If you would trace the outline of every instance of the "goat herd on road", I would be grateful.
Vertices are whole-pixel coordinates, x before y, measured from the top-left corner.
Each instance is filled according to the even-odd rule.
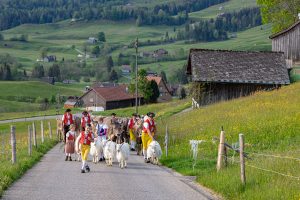
[[[90,123],[83,128],[82,118],[74,117],[74,125],[71,125],[69,132],[64,129],[64,120],[57,119],[57,124],[59,132],[64,136],[66,159],[71,161],[71,154],[75,153],[75,160],[83,162],[81,172],[83,173],[90,171],[89,167],[86,162],[89,153],[92,158],[92,162],[96,164],[100,161],[105,161],[107,166],[112,166],[115,159],[119,163],[119,167],[122,169],[127,167],[127,162],[130,156],[130,151],[136,151],[136,155],[144,155],[145,162],[155,164],[157,165],[162,153],[161,147],[157,141],[153,139],[154,132],[152,136],[148,131],[151,139],[147,145],[147,148],[143,147],[144,139],[145,141],[143,134],[147,134],[145,130],[145,122],[147,122],[147,115],[143,118],[133,114],[133,118],[121,117],[116,118],[115,116],[109,117],[90,116]],[[71,152],[68,147],[68,138],[70,135],[70,130],[72,133],[72,126],[74,134],[71,138],[73,144]],[[101,125],[101,129],[106,127],[105,135],[99,134],[99,125]],[[88,144],[88,150],[85,152],[86,146],[86,138],[92,138]],[[84,134],[90,134],[90,137],[86,137]],[[85,133],[87,129],[90,133]]]

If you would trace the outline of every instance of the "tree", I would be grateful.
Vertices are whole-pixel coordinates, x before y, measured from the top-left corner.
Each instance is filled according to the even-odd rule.
[[[110,74],[109,80],[112,81],[118,81],[118,76],[117,72],[113,69]]]
[[[288,27],[292,24],[296,22],[298,18],[298,14],[300,11],[300,0],[257,0],[257,3],[260,5],[261,9],[263,23],[271,23],[273,24],[272,31],[274,32],[278,32]]]
[[[106,67],[108,72],[111,72],[112,68],[113,68],[114,64],[113,60],[111,56],[109,56],[106,58],[105,65]]]
[[[4,40],[4,36],[0,33],[0,41],[3,41]]]
[[[58,81],[59,79],[60,81],[60,68],[58,64],[54,63],[49,69],[48,72],[48,76],[51,77],[56,77]]]
[[[167,77],[165,71],[162,70],[160,74],[160,75],[164,81],[166,84],[167,82]]]
[[[150,89],[149,88],[149,92],[151,90],[152,91],[150,96],[149,101],[151,103],[156,103],[158,98],[160,95],[159,89],[157,83],[153,80],[151,80],[149,84]]]
[[[19,36],[19,41],[26,42],[28,41],[28,35],[26,34],[21,34],[20,38]]]
[[[100,53],[100,48],[97,44],[97,46],[94,46],[92,50],[92,54],[97,55],[101,54]]]
[[[101,42],[106,42],[105,33],[103,32],[99,32],[98,35],[98,40]]]
[[[4,80],[12,80],[12,77],[10,65],[9,65],[5,63],[3,67],[1,67],[1,75],[2,75],[1,79]]]
[[[44,72],[45,74],[44,69],[43,65],[41,65],[37,63],[34,67],[32,71],[32,77],[39,78],[44,77]]]
[[[178,88],[178,93],[179,99],[185,99],[187,95],[186,94],[185,88],[181,86],[182,87]]]

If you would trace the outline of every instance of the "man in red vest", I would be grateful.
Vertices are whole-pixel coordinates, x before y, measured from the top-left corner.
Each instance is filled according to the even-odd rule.
[[[87,124],[91,124],[91,119],[90,115],[87,111],[83,111],[81,121],[81,128],[84,128],[81,130],[85,130]]]
[[[148,115],[144,117],[144,120],[142,134],[142,136],[143,152],[144,158],[146,163],[150,163],[150,161],[147,156],[147,149],[149,145],[152,141],[156,131],[156,127],[154,119],[155,115],[153,112],[150,112],[146,114]]]
[[[73,124],[74,124],[74,119],[72,114],[71,113],[71,109],[67,109],[64,114],[62,118],[62,126],[64,129],[64,142],[66,142],[66,134],[70,129],[70,125]]]

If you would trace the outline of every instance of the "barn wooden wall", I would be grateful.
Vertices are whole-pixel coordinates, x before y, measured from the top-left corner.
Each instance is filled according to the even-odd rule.
[[[272,39],[272,51],[280,51],[285,53],[286,60],[287,59],[295,61],[300,61],[300,24],[297,25],[297,26],[290,30]]]

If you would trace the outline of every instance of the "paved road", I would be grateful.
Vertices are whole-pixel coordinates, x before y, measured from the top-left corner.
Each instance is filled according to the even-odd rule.
[[[91,169],[90,173],[81,174],[80,169],[81,163],[74,161],[64,161],[62,144],[58,144],[44,156],[42,160],[30,170],[18,181],[9,188],[4,194],[2,198],[6,200],[14,200],[57,199],[55,200],[63,199],[82,200],[86,199],[131,200],[194,200],[217,199],[191,180],[192,177],[184,177],[177,174],[166,168],[144,163],[141,157],[132,154],[128,164],[128,168],[121,170],[115,162],[113,167],[108,167],[102,162],[98,164],[89,163]]]

